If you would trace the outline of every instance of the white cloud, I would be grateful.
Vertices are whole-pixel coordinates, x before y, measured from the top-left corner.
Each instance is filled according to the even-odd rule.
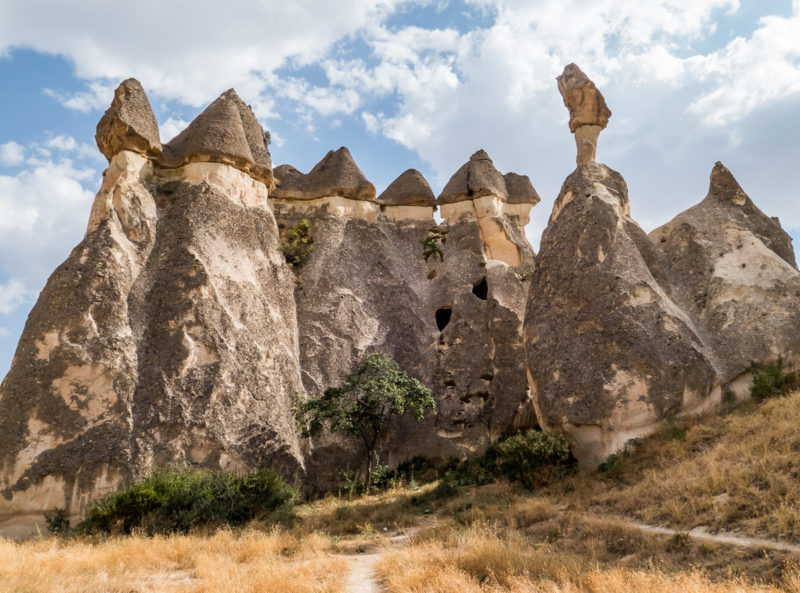
[[[25,300],[28,292],[22,282],[16,279],[11,279],[5,284],[0,284],[0,314],[8,315],[20,306]],[[0,336],[4,335],[0,330]],[[1,331],[6,328],[0,328]]]
[[[188,126],[189,122],[179,118],[169,117],[168,119],[159,125],[160,139],[162,143],[167,143],[176,136]]]
[[[338,2],[303,1],[254,3],[243,0],[232,0],[221,10],[219,3],[206,0],[163,2],[159,0],[140,0],[135,9],[121,14],[116,4],[101,0],[86,0],[76,3],[54,3],[47,0],[0,0],[0,54],[17,46],[67,57],[74,63],[77,76],[91,82],[88,92],[71,95],[50,91],[67,105],[80,110],[105,108],[111,100],[110,90],[121,80],[130,76],[138,78],[149,92],[166,99],[177,99],[188,105],[200,106],[229,87],[235,87],[245,99],[255,98],[265,90],[268,76],[291,58],[298,65],[309,64],[322,57],[334,42],[382,20],[401,0],[342,0]]]
[[[63,260],[82,235],[86,224],[94,192],[85,186],[95,186],[99,178],[98,172],[90,168],[78,167],[69,159],[39,161],[31,159],[27,167],[14,176],[0,175],[0,211],[4,212],[0,220],[0,259],[3,273],[15,278],[32,290],[38,290],[55,266]]]
[[[7,328],[0,326],[0,338],[10,337],[11,333]]]
[[[19,165],[23,163],[25,158],[25,147],[13,141],[8,142],[0,145],[0,165],[8,166],[10,167]]]
[[[742,119],[757,108],[788,96],[800,94],[800,2],[794,1],[792,16],[787,18],[772,16],[761,18],[760,25],[750,38],[737,37],[725,47],[706,56],[697,56],[687,60],[690,69],[699,79],[712,81],[712,86],[690,104],[689,111],[700,116],[706,124],[720,126]]]

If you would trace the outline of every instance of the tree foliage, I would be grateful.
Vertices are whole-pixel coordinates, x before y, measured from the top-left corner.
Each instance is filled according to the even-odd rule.
[[[395,361],[387,358],[381,353],[372,353],[366,357],[365,361],[356,373],[347,376],[342,385],[326,389],[322,396],[301,400],[295,400],[295,415],[302,436],[307,438],[319,435],[326,427],[332,432],[342,432],[362,441],[367,471],[365,483],[369,484],[374,452],[385,432],[392,417],[411,412],[418,421],[423,419],[425,410],[430,409],[435,415],[436,407],[431,390],[406,374]]]

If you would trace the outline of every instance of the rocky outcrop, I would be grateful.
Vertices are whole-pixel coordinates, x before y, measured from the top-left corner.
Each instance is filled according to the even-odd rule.
[[[794,367],[800,360],[800,278],[789,236],[782,229],[777,219],[766,217],[744,192],[728,169],[717,162],[711,174],[708,194],[702,201],[651,233],[650,237],[668,265],[670,283],[677,300],[696,322],[705,342],[712,348],[723,389],[734,391],[740,398],[747,395],[751,377],[745,371],[751,361],[762,363],[774,361],[779,355]]]
[[[338,202],[305,200],[302,193],[283,193],[270,200],[279,224],[287,228],[307,219],[314,238],[314,251],[297,269],[297,305],[303,378],[307,394],[318,395],[358,368],[367,353],[380,350],[397,360],[410,374],[433,389],[440,413],[420,423],[404,418],[394,425],[382,451],[384,461],[393,464],[416,455],[444,458],[463,457],[482,450],[517,421],[531,421],[533,415],[525,377],[521,323],[528,283],[505,264],[491,259],[475,216],[437,224],[433,218],[434,204],[429,185],[418,171],[408,170],[392,183],[375,204],[342,196]],[[315,486],[322,489],[338,483],[340,469],[360,464],[358,442],[330,434],[315,441],[310,462]],[[440,247],[442,254],[424,258],[423,240],[432,235],[447,237]],[[522,189],[515,193],[529,200],[534,190],[523,187],[527,177],[518,176]],[[518,207],[529,211],[531,203]],[[521,227],[517,235],[525,240]]]
[[[594,163],[577,169],[565,181],[542,239],[530,290],[525,320],[525,339],[531,385],[540,423],[548,429],[566,433],[574,444],[576,457],[588,467],[622,448],[629,440],[651,433],[664,419],[679,413],[707,409],[720,402],[712,353],[707,350],[692,319],[672,299],[658,253],[640,227],[629,217],[627,189],[622,176],[604,165]]]
[[[335,151],[331,151],[305,175],[290,165],[281,165],[275,169],[275,175],[280,182],[271,194],[273,198],[297,200],[313,200],[335,196],[339,196],[352,200],[374,201],[376,192],[373,184],[369,182],[355,163],[347,147],[342,147]]]
[[[271,159],[265,144],[262,129],[251,108],[240,99],[234,90],[230,89],[224,93],[201,113],[188,127],[169,142],[164,148],[164,155],[159,164],[164,168],[176,168],[192,162],[211,162],[227,164],[245,172],[255,179],[264,183],[269,188],[273,186],[273,177]]]
[[[577,163],[579,167],[595,160],[597,141],[600,131],[606,127],[611,114],[602,95],[595,85],[576,64],[572,63],[565,67],[564,71],[556,80],[565,105],[569,109],[570,118],[569,122],[570,130],[574,133],[577,147]]]
[[[132,151],[150,157],[158,157],[162,152],[157,122],[143,88],[137,80],[131,78],[122,82],[116,90],[111,106],[104,114],[97,126],[96,141],[101,152],[109,161],[117,154],[124,150]]]
[[[254,468],[273,464],[289,477],[303,475],[304,461],[290,411],[290,397],[302,390],[292,276],[278,250],[278,228],[267,204],[267,184],[252,177],[253,169],[199,159],[177,167],[164,167],[162,157],[128,149],[132,130],[158,137],[157,130],[142,130],[127,114],[125,89],[139,87],[126,80],[97,136],[103,147],[124,147],[112,157],[93,207],[85,237],[49,280],[28,320],[10,370],[0,388],[0,533],[28,533],[47,509],[65,508],[72,517],[81,512],[89,501],[155,467],[176,463],[215,468]],[[190,128],[195,133],[219,128],[206,111]],[[226,92],[224,101],[242,120],[235,96]],[[204,146],[204,142],[181,135],[185,146]],[[137,110],[147,102],[133,92]],[[227,106],[220,117],[233,117]],[[221,161],[228,148],[216,152]]]
[[[378,202],[383,205],[390,206],[417,206],[434,207],[436,203],[435,197],[427,181],[421,173],[415,169],[409,169],[404,172],[388,186],[386,190],[378,197]]]
[[[476,222],[486,258],[501,261],[511,266],[518,266],[533,259],[533,252],[524,234],[524,227],[529,221],[530,209],[541,200],[527,177],[511,173],[504,176],[497,170],[486,152],[480,149],[452,176],[437,199],[442,215],[449,225]]]

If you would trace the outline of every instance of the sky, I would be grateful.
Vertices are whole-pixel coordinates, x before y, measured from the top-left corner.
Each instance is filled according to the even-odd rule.
[[[169,140],[222,92],[233,86],[272,135],[272,161],[308,171],[331,149],[346,146],[379,193],[407,167],[421,170],[437,194],[452,174],[479,148],[486,149],[498,169],[528,175],[542,198],[526,230],[531,243],[537,245],[562,181],[575,167],[575,147],[555,78],[567,63],[576,62],[602,91],[613,114],[599,141],[598,160],[621,172],[628,183],[633,218],[648,232],[704,198],[712,165],[722,160],[762,211],[778,219],[800,245],[800,0],[392,0],[279,0],[213,2],[206,0],[138,0],[134,10],[107,0],[0,0],[0,377],[7,371],[26,319],[48,277],[83,237],[94,197],[107,164],[94,143],[95,127],[123,78],[136,77],[144,86],[159,123],[163,142]]]

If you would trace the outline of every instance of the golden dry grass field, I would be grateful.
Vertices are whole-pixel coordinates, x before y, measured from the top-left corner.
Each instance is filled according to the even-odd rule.
[[[727,413],[672,424],[599,472],[568,477],[534,493],[506,483],[456,488],[434,483],[412,488],[405,487],[349,500],[331,497],[299,506],[293,523],[279,527],[255,524],[245,529],[152,538],[141,536],[89,539],[45,538],[19,543],[0,540],[0,593],[122,593],[347,592],[348,574],[361,556],[381,553],[374,570],[374,589],[398,593],[518,593],[527,592],[595,593],[616,592],[647,593],[800,592],[800,554],[761,546],[740,546],[693,538],[683,531],[702,525],[710,532],[729,532],[788,542],[800,542],[800,393],[759,403],[748,402]],[[670,536],[644,532],[630,522],[675,527],[681,532]]]

